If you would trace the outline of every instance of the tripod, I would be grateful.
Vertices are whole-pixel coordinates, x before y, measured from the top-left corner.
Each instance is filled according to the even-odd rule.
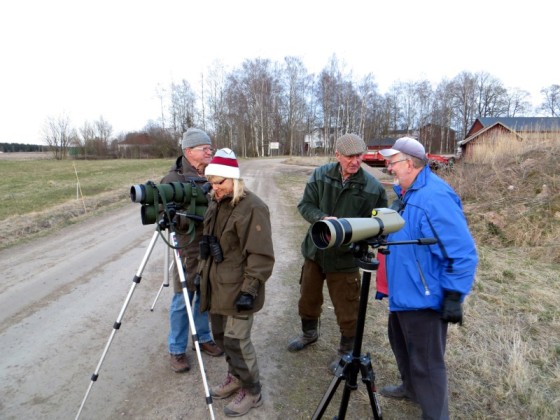
[[[341,381],[346,380],[338,415],[335,419],[344,419],[345,417],[351,391],[357,390],[357,375],[359,370],[362,375],[362,381],[366,386],[373,414],[375,420],[382,420],[382,414],[381,409],[375,394],[376,390],[374,382],[375,377],[369,355],[362,355],[361,350],[369,290],[371,278],[371,272],[377,270],[379,263],[368,250],[370,245],[374,248],[389,245],[432,245],[437,243],[436,238],[423,238],[411,240],[387,242],[382,236],[357,242],[352,244],[358,267],[363,269],[355,343],[352,353],[342,356],[335,372],[335,376],[313,415],[312,420],[321,418]],[[384,250],[383,254],[388,254],[390,250]]]
[[[113,325],[113,329],[96,368],[91,377],[91,381],[74,420],[78,420],[91,390],[98,377],[101,366],[117,331],[120,328],[123,317],[137,285],[140,283],[143,271],[153,250],[161,230],[169,228],[169,236],[173,245],[174,253],[174,261],[179,275],[186,306],[190,329],[197,356],[205,392],[206,399],[211,419],[215,419],[212,407],[212,400],[207,382],[195,325],[190,302],[185,275],[178,249],[178,245],[175,232],[170,227],[170,223],[164,223],[158,225],[153,235],[147,250],[132,281],[133,282],[115,323]],[[165,269],[168,269],[167,260]]]
[[[340,383],[343,379],[346,381],[339,409],[338,415],[335,419],[344,419],[345,417],[351,392],[357,389],[357,374],[361,371],[362,381],[366,386],[370,403],[375,420],[382,420],[381,408],[375,394],[374,374],[369,355],[362,355],[361,350],[369,290],[371,278],[371,273],[377,269],[379,265],[378,261],[367,254],[367,244],[354,244],[355,254],[359,254],[358,261],[358,266],[363,269],[359,306],[354,348],[352,352],[342,356],[336,369],[335,376],[319,404],[311,419],[321,419],[325,411]]]

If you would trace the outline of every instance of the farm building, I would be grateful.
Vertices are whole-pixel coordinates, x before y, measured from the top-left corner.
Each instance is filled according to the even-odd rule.
[[[467,160],[475,155],[477,146],[492,147],[498,147],[505,142],[517,142],[530,141],[532,142],[551,141],[559,136],[560,132],[560,118],[554,117],[523,117],[515,118],[490,117],[476,119],[466,136],[466,138],[458,143],[460,151],[460,155]]]
[[[374,151],[392,146],[398,138],[406,136],[413,137],[423,144],[427,153],[447,155],[454,155],[457,148],[456,132],[452,129],[434,124],[426,124],[418,129],[412,130],[401,130],[391,131],[382,137],[371,139],[367,141],[368,150]]]

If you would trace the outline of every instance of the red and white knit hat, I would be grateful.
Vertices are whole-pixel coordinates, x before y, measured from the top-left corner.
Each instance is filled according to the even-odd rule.
[[[240,172],[235,154],[230,148],[224,148],[218,150],[205,170],[205,176],[219,176],[225,178],[240,179]]]

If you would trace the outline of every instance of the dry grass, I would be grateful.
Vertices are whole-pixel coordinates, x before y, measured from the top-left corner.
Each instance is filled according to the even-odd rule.
[[[505,138],[487,148],[479,147],[472,163],[459,163],[446,177],[462,198],[469,223],[477,243],[480,259],[474,290],[465,305],[467,323],[463,328],[452,329],[447,355],[455,418],[529,418],[550,419],[557,418],[560,411],[560,276],[560,183],[558,167],[560,155],[560,140],[541,142],[512,142]]]
[[[558,163],[560,159],[560,141],[541,143],[512,142],[505,139],[489,148],[478,147],[474,161],[470,163],[459,162],[452,173],[446,174],[446,178],[461,196],[465,206],[465,212],[479,244],[503,248],[512,246],[524,248],[531,257],[544,261],[560,263],[560,173]]]
[[[551,144],[536,152],[516,143],[515,147],[495,147],[482,153],[480,160],[470,164],[458,163],[453,172],[444,175],[462,197],[466,213],[478,247],[480,261],[473,290],[465,303],[465,322],[462,327],[450,326],[446,360],[449,373],[450,405],[451,419],[556,419],[560,410],[560,306],[559,223],[558,147]],[[296,372],[304,369],[316,378],[310,386],[310,380],[297,375],[293,376],[288,400],[303,413],[311,413],[329,382],[316,380],[324,377],[324,364],[332,350],[325,343],[337,343],[336,326],[326,295],[323,314],[323,337],[306,358],[295,358],[292,362]],[[387,337],[387,302],[373,300],[371,292],[365,329],[363,351],[370,353],[378,387],[398,382],[398,371]],[[417,406],[408,403],[380,398],[385,419],[414,419],[420,416]],[[368,398],[359,384],[350,406],[356,416],[371,417]],[[295,205],[303,190],[304,175],[284,182],[283,188],[289,192],[285,197]],[[301,234],[307,225],[294,212]],[[542,184],[547,184],[548,193],[542,194]],[[296,277],[298,267],[294,267],[291,282]],[[299,246],[301,237],[294,239],[294,246]],[[338,400],[331,404],[338,408]],[[292,333],[297,334],[297,324]]]

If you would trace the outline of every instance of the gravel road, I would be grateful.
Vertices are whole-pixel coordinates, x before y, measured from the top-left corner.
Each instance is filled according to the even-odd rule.
[[[168,329],[167,311],[173,288],[164,288],[153,311],[150,310],[163,279],[165,245],[159,238],[142,273],[142,281],[136,286],[132,281],[146,255],[155,230],[155,225],[143,226],[140,219],[140,207],[132,203],[123,208],[66,228],[26,245],[14,247],[0,252],[0,355],[0,419],[68,419],[75,418],[88,387],[93,384],[81,414],[80,419],[188,419],[223,418],[222,410],[227,401],[206,402],[202,376],[195,355],[189,350],[192,370],[185,374],[175,374],[169,370],[166,340]],[[324,371],[309,398],[309,410],[296,415],[283,399],[288,373],[287,365],[294,356],[285,351],[287,340],[297,329],[297,287],[282,280],[286,272],[297,270],[301,263],[299,248],[301,237],[292,236],[286,228],[294,214],[293,205],[285,204],[274,180],[274,173],[294,171],[278,159],[244,161],[241,169],[248,186],[268,204],[271,211],[276,259],[274,272],[267,284],[267,299],[264,309],[256,315],[253,335],[258,354],[265,404],[245,417],[250,419],[309,418],[331,377]],[[209,387],[221,382],[226,372],[225,359],[201,355]],[[96,370],[110,337],[112,341],[100,368],[98,381],[92,383],[91,376]],[[121,328],[115,331],[112,326],[124,309]],[[319,354],[310,352],[306,358]],[[300,376],[302,372],[288,372]]]

